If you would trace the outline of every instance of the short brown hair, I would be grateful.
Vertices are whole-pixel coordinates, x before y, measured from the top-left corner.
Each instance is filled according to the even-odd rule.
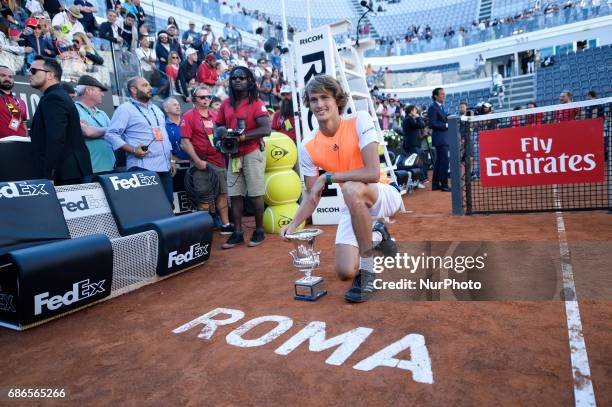
[[[339,81],[329,75],[319,75],[311,79],[306,85],[303,98],[304,100],[304,105],[309,109],[309,97],[310,93],[330,93],[335,99],[338,106],[339,113],[343,113],[342,112],[348,103],[348,94],[343,89]]]

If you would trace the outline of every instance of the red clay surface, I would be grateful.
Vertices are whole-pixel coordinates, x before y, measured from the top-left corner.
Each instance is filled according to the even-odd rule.
[[[43,386],[67,387],[70,397],[65,401],[40,401],[31,404],[112,405],[289,405],[298,403],[308,405],[529,405],[568,406],[574,404],[573,387],[564,304],[560,301],[536,302],[389,302],[375,301],[349,306],[342,297],[349,283],[336,280],[333,271],[334,227],[323,227],[325,233],[316,243],[322,251],[322,268],[316,273],[325,277],[329,294],[314,304],[292,300],[293,282],[299,275],[290,264],[289,246],[272,235],[258,248],[219,249],[223,239],[216,236],[211,259],[203,266],[25,332],[0,331],[0,346],[3,352],[0,388]],[[450,194],[420,190],[404,199],[410,213],[397,216],[390,228],[397,240],[540,240],[557,241],[557,222],[554,214],[454,217],[450,216]],[[612,405],[612,301],[587,301],[579,303],[597,404]],[[286,356],[275,355],[274,350],[311,321],[326,321],[328,338],[360,326],[375,330],[341,367],[324,363],[334,349],[311,353],[305,343]],[[351,366],[411,332],[424,335],[431,362],[434,384],[415,383],[409,371],[381,366],[369,372],[355,370]],[[277,339],[261,347],[243,348],[228,345],[224,336],[247,320],[266,315],[282,315],[294,319],[293,327]],[[612,215],[602,212],[563,214],[571,249],[572,241],[612,241]],[[199,327],[177,335],[172,330],[218,307],[239,309],[247,315],[239,322],[219,328],[209,341],[198,339]],[[246,333],[245,339],[257,338],[275,325],[269,323]],[[603,288],[610,289],[610,277],[598,269]],[[588,263],[574,270],[577,287]],[[407,351],[397,357],[410,359]]]

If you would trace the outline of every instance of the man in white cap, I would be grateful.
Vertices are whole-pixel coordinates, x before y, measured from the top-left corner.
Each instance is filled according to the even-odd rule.
[[[78,32],[86,34],[90,37],[92,37],[92,33],[86,33],[83,26],[78,20],[83,18],[78,7],[73,5],[66,10],[55,15],[52,20],[52,25],[57,34],[61,46],[71,46],[72,44],[73,35]]]
[[[280,107],[274,114],[272,118],[272,130],[280,132],[287,135],[295,142],[296,138],[294,114],[291,88],[288,84],[281,87],[280,94],[281,96]]]
[[[186,57],[185,61],[182,62],[179,68],[177,80],[180,87],[179,91],[183,96],[185,102],[191,102],[191,96],[189,90],[195,83],[198,67],[197,61],[198,57],[197,51],[193,48],[188,48],[185,53]]]

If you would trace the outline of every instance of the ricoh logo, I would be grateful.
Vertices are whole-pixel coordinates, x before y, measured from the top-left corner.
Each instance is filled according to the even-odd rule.
[[[310,43],[323,39],[323,35],[321,34],[317,35],[305,38],[300,40],[300,45],[304,45]]]
[[[174,251],[169,253],[168,262],[168,268],[172,268],[173,264],[178,265],[191,261],[208,254],[208,244],[203,246],[198,243],[197,244],[191,245],[190,249],[186,253],[178,254],[178,251]]]
[[[340,208],[338,207],[330,207],[328,208],[317,208],[317,213],[333,213],[340,212]]]
[[[60,198],[59,201],[61,206],[66,210],[70,212],[85,211],[90,209],[94,209],[99,208],[104,206],[103,201],[94,197],[93,195],[82,195],[80,200],[73,202],[67,202],[66,198]]]
[[[109,177],[113,186],[114,190],[136,188],[146,186],[159,184],[155,178],[155,175],[149,176],[141,173],[137,173],[126,179],[121,179],[117,176],[113,176]]]
[[[49,292],[39,294],[34,297],[34,304],[35,310],[34,315],[41,315],[44,306],[51,311],[56,310],[63,306],[67,306],[106,291],[103,285],[106,280],[101,280],[97,282],[92,282],[88,279],[73,284],[73,289],[62,295],[50,296]]]
[[[29,184],[26,182],[9,182],[4,186],[0,187],[0,198],[14,198],[32,196],[44,195],[48,195],[48,193],[45,189],[46,184]]]

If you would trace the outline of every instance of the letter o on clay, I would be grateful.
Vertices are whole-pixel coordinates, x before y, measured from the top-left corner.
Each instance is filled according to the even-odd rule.
[[[262,316],[248,321],[231,332],[226,336],[226,340],[229,345],[240,347],[253,347],[262,346],[274,340],[283,334],[291,328],[293,324],[293,320],[291,318],[284,316]],[[277,326],[258,338],[254,339],[243,339],[242,336],[252,329],[265,322],[277,322]]]

